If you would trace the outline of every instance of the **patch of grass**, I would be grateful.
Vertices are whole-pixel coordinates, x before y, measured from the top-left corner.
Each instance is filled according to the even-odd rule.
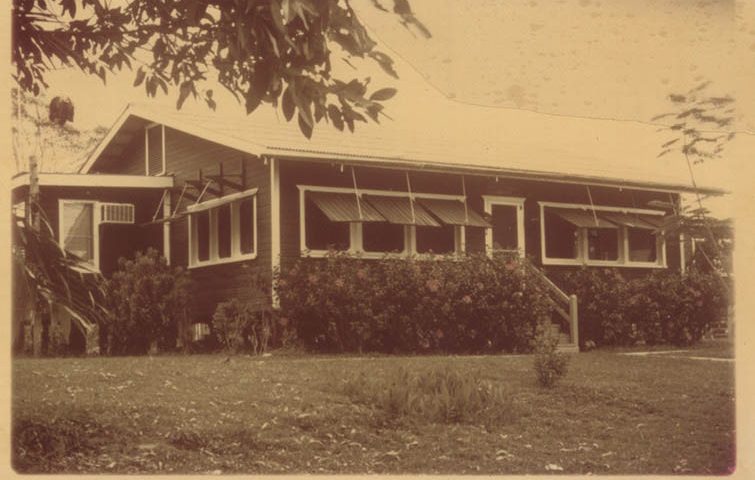
[[[704,475],[729,473],[735,464],[733,363],[653,356],[635,357],[597,351],[572,356],[568,375],[552,389],[541,389],[532,378],[533,356],[405,357],[278,356],[264,357],[199,355],[189,356],[41,359],[13,360],[13,455],[15,469],[23,472],[148,474],[169,473],[362,473],[499,474],[548,473],[547,465],[558,465],[564,473],[653,474],[690,473]],[[432,377],[432,371],[446,371],[503,389],[515,415],[506,422],[484,422],[472,416],[469,421],[438,422],[425,420],[387,421],[384,408],[371,402],[357,402],[343,391],[344,380],[364,375],[374,385],[390,385],[401,367],[413,378]]]
[[[354,401],[377,407],[390,418],[398,417],[415,421],[446,423],[491,424],[500,424],[512,419],[515,415],[511,396],[506,394],[501,386],[480,378],[479,372],[470,372],[463,374],[446,365],[445,368],[436,368],[414,374],[402,366],[387,378],[377,379],[369,377],[363,372],[353,378],[346,380],[342,388],[344,393]]]

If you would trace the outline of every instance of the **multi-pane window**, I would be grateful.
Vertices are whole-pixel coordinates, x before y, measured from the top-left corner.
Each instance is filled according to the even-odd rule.
[[[659,226],[664,212],[603,206],[564,205],[546,202],[541,202],[542,231],[541,231],[543,264],[573,264],[665,267],[665,238]]]
[[[189,265],[193,267],[198,266],[230,262],[254,258],[256,254],[256,189],[232,197],[226,200],[221,198],[200,204],[189,210],[189,224],[190,240]]]
[[[377,258],[386,254],[455,254],[464,251],[463,233],[465,227],[481,227],[490,225],[478,214],[465,206],[464,197],[419,193],[412,195],[388,191],[366,190],[359,192],[345,188],[311,187],[300,186],[301,236],[301,251],[308,255],[323,255],[328,251],[346,251],[368,257]]]

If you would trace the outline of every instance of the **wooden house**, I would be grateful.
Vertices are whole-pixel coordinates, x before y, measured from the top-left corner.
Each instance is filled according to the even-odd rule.
[[[399,141],[376,129],[374,135],[341,133],[323,123],[310,141],[288,125],[259,125],[215,115],[194,115],[129,105],[77,174],[40,174],[41,199],[61,243],[107,275],[116,267],[117,258],[151,246],[160,249],[171,264],[188,267],[195,286],[194,322],[207,324],[217,304],[232,297],[263,302],[269,297],[254,299],[249,280],[254,273],[269,276],[274,269],[285,268],[303,256],[320,257],[329,249],[344,250],[365,258],[470,252],[510,251],[531,257],[539,272],[582,267],[618,267],[637,275],[655,269],[684,268],[683,242],[677,237],[656,232],[664,217],[678,207],[681,193],[693,191],[683,176],[664,176],[660,169],[653,176],[633,171],[630,160],[567,154],[543,140],[523,147],[518,157],[493,143],[482,145],[460,139],[413,137]],[[576,302],[543,276],[564,316],[566,344],[577,345]],[[29,175],[13,178],[14,200],[23,201]],[[722,193],[716,189],[703,189],[708,193]]]

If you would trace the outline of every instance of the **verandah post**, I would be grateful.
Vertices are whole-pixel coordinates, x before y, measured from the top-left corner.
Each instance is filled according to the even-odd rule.
[[[570,330],[571,342],[575,345],[579,346],[578,317],[578,300],[576,294],[571,294],[569,297],[569,306],[570,326]]]

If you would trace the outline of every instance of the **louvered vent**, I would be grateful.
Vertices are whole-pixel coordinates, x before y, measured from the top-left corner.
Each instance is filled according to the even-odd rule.
[[[114,203],[101,203],[101,223],[110,223],[133,224],[134,222],[135,213],[134,215],[135,208],[133,204]]]

